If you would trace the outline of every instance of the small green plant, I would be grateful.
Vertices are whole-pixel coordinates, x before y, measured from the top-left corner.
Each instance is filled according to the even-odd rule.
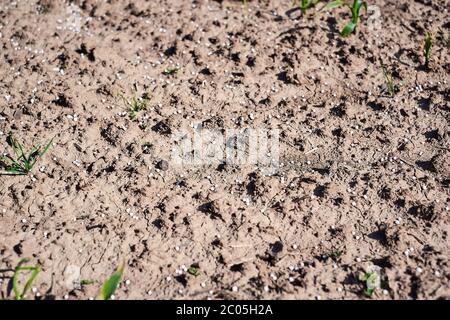
[[[364,294],[365,295],[370,298],[372,297],[374,292],[378,285],[378,278],[376,273],[374,272],[365,272],[361,280],[365,282],[365,288],[363,292]]]
[[[22,266],[30,260],[25,258],[20,260],[18,264],[14,270],[14,274],[12,280],[12,286],[15,296],[15,300],[23,300],[28,292],[31,288],[32,284],[38,275],[40,271],[39,267],[35,266]],[[26,282],[24,287],[22,291],[19,290],[18,285],[18,277],[21,272],[31,272],[30,276]]]
[[[165,69],[164,68],[163,74],[165,75],[169,75],[176,74],[179,70],[179,68],[177,67],[169,67]]]
[[[364,7],[367,13],[367,4],[365,1],[359,0],[354,0],[352,5],[347,5],[348,7],[351,11],[352,16],[351,21],[346,24],[340,33],[342,37],[347,37],[352,33],[353,33],[357,26],[359,19],[360,11],[361,7]],[[341,0],[337,0],[329,3],[323,8],[326,9],[331,9],[339,7],[345,3]]]
[[[122,265],[117,268],[117,269],[110,277],[109,279],[105,281],[102,287],[100,292],[97,297],[97,300],[109,300],[114,293],[118,286],[121,280],[124,270],[124,266]]]
[[[136,118],[138,113],[147,109],[148,103],[150,99],[145,95],[139,98],[133,97],[130,99],[125,98],[123,95],[120,95],[125,104],[128,108],[128,113],[131,120],[137,119]]]
[[[430,61],[431,55],[431,50],[433,43],[433,39],[431,33],[427,32],[425,36],[423,51],[423,53],[425,61],[425,66],[428,67]]]
[[[97,281],[93,280],[87,279],[83,279],[80,281],[80,285],[83,286],[85,286],[93,284]]]
[[[7,175],[27,175],[33,168],[37,160],[43,156],[47,152],[53,141],[52,138],[43,149],[40,145],[34,146],[29,152],[25,152],[21,143],[15,139],[11,134],[8,139],[14,154],[15,158],[8,155],[0,157],[0,165],[4,167],[5,171],[0,171],[0,174]]]
[[[386,87],[388,94],[392,97],[398,91],[398,87],[394,82],[392,75],[386,68],[382,61],[380,61],[380,67],[383,73],[384,79],[385,79]]]
[[[304,14],[305,14],[307,10],[315,6],[320,0],[301,0],[299,4],[299,7],[303,15]],[[294,3],[295,5],[295,2]]]
[[[342,251],[338,250],[332,250],[332,251],[328,253],[328,257],[329,257],[335,260],[340,258],[342,254]]]
[[[336,1],[332,1],[326,4],[322,9],[323,10],[328,10],[333,9],[339,7],[343,4],[343,1],[341,0],[334,0]]]
[[[200,275],[200,271],[198,267],[192,266],[190,266],[187,271],[190,274],[194,276],[198,276]]]

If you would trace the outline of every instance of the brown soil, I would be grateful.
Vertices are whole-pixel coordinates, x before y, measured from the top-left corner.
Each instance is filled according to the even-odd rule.
[[[0,1],[0,149],[10,154],[7,137],[10,132],[28,147],[55,137],[53,145],[28,176],[0,176],[0,298],[13,298],[9,285],[13,267],[25,256],[42,269],[28,298],[85,299],[95,296],[101,282],[123,261],[126,265],[124,280],[116,293],[116,299],[299,299],[364,299],[362,273],[379,266],[382,286],[372,296],[377,299],[450,299],[449,185],[449,1],[369,1],[381,8],[382,30],[371,30],[364,15],[356,33],[344,39],[338,33],[350,16],[346,7],[327,12],[310,9],[303,15],[292,7],[292,1],[252,1],[244,8],[239,1],[94,1]],[[251,166],[190,167],[176,168],[170,163],[171,131],[204,121],[209,126],[227,128],[275,128],[281,130],[281,163],[278,174],[267,177]],[[150,97],[149,107],[132,121],[120,96],[146,95]],[[430,68],[423,68],[422,45],[426,30],[435,33]],[[388,97],[379,62],[380,58],[391,72],[400,92]],[[192,264],[200,268],[198,277],[185,272]],[[177,73],[166,75],[164,69],[179,66]],[[81,279],[99,282],[80,286]]]

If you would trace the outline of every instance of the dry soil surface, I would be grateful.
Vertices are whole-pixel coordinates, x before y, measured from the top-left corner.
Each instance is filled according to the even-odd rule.
[[[54,139],[53,144],[27,176],[0,175],[0,297],[11,299],[11,270],[25,257],[42,269],[27,298],[40,299],[85,299],[95,296],[102,283],[122,261],[126,266],[123,280],[115,295],[117,299],[363,299],[366,283],[360,279],[365,272],[380,274],[380,286],[371,297],[377,299],[450,299],[449,141],[449,1],[424,0],[408,1],[369,0],[375,15],[362,13],[357,32],[344,39],[338,33],[350,17],[348,8],[320,12],[321,4],[303,14],[288,1],[249,0],[246,7],[238,1],[122,1],[114,0],[34,1],[0,1],[0,6],[0,152],[11,155],[10,133],[27,147]],[[174,131],[200,123],[205,127],[227,129],[260,128],[280,130],[280,163],[275,175],[266,175],[255,165],[175,166],[171,160]],[[149,98],[148,106],[132,120],[122,97]],[[422,48],[426,31],[434,33],[430,66],[424,67]],[[398,89],[394,96],[389,96],[379,61],[384,63]]]

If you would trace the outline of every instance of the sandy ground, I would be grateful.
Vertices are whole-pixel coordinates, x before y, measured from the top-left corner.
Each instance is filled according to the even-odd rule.
[[[95,296],[101,283],[123,261],[126,266],[124,279],[115,295],[117,299],[365,299],[362,273],[376,269],[381,281],[372,299],[450,299],[449,142],[449,1],[368,1],[381,11],[377,20],[363,15],[356,33],[345,39],[338,34],[350,15],[345,7],[328,12],[311,9],[303,15],[292,7],[292,1],[250,1],[246,8],[238,1],[94,1],[0,1],[0,9],[0,150],[11,155],[7,137],[11,133],[27,147],[55,138],[52,146],[28,176],[0,176],[0,298],[13,298],[10,288],[11,269],[25,256],[42,269],[28,297],[39,299],[85,299]],[[191,126],[195,122],[210,128],[263,128],[280,130],[280,162],[276,175],[266,175],[253,165],[186,166],[179,168],[172,164],[173,131]],[[121,97],[149,97],[148,107],[132,120]],[[425,31],[432,31],[435,39],[429,68],[423,68],[422,47]],[[392,97],[388,96],[379,61],[383,60],[400,90]],[[197,277],[186,271],[191,265],[199,269]],[[163,74],[166,68],[179,68],[174,74]]]

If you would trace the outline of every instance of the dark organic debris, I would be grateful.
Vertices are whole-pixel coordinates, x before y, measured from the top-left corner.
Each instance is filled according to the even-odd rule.
[[[212,201],[208,202],[199,206],[198,210],[204,213],[209,214],[212,219],[219,219],[223,221],[225,221],[224,220],[221,213],[220,212],[218,205],[216,202],[217,201]]]
[[[82,54],[86,56],[87,56],[88,60],[92,62],[96,61],[95,60],[95,57],[94,52],[95,48],[88,50],[85,44],[83,42],[80,46],[80,48],[75,50],[78,54]]]
[[[169,57],[175,55],[177,50],[176,46],[172,46],[168,48],[164,51],[164,54]]]
[[[408,210],[408,214],[410,214],[419,218],[423,220],[431,222],[435,220],[437,216],[437,215],[435,211],[434,205],[426,205],[420,204],[412,207]]]
[[[280,254],[283,250],[284,246],[282,242],[281,241],[277,241],[270,245],[269,255],[273,257],[275,257]]]
[[[67,98],[64,94],[58,94],[57,98],[52,101],[55,104],[59,106],[66,107],[66,108],[71,107],[71,104]]]
[[[166,122],[160,121],[151,128],[153,131],[158,133],[168,135],[172,133],[172,131],[168,124]]]

